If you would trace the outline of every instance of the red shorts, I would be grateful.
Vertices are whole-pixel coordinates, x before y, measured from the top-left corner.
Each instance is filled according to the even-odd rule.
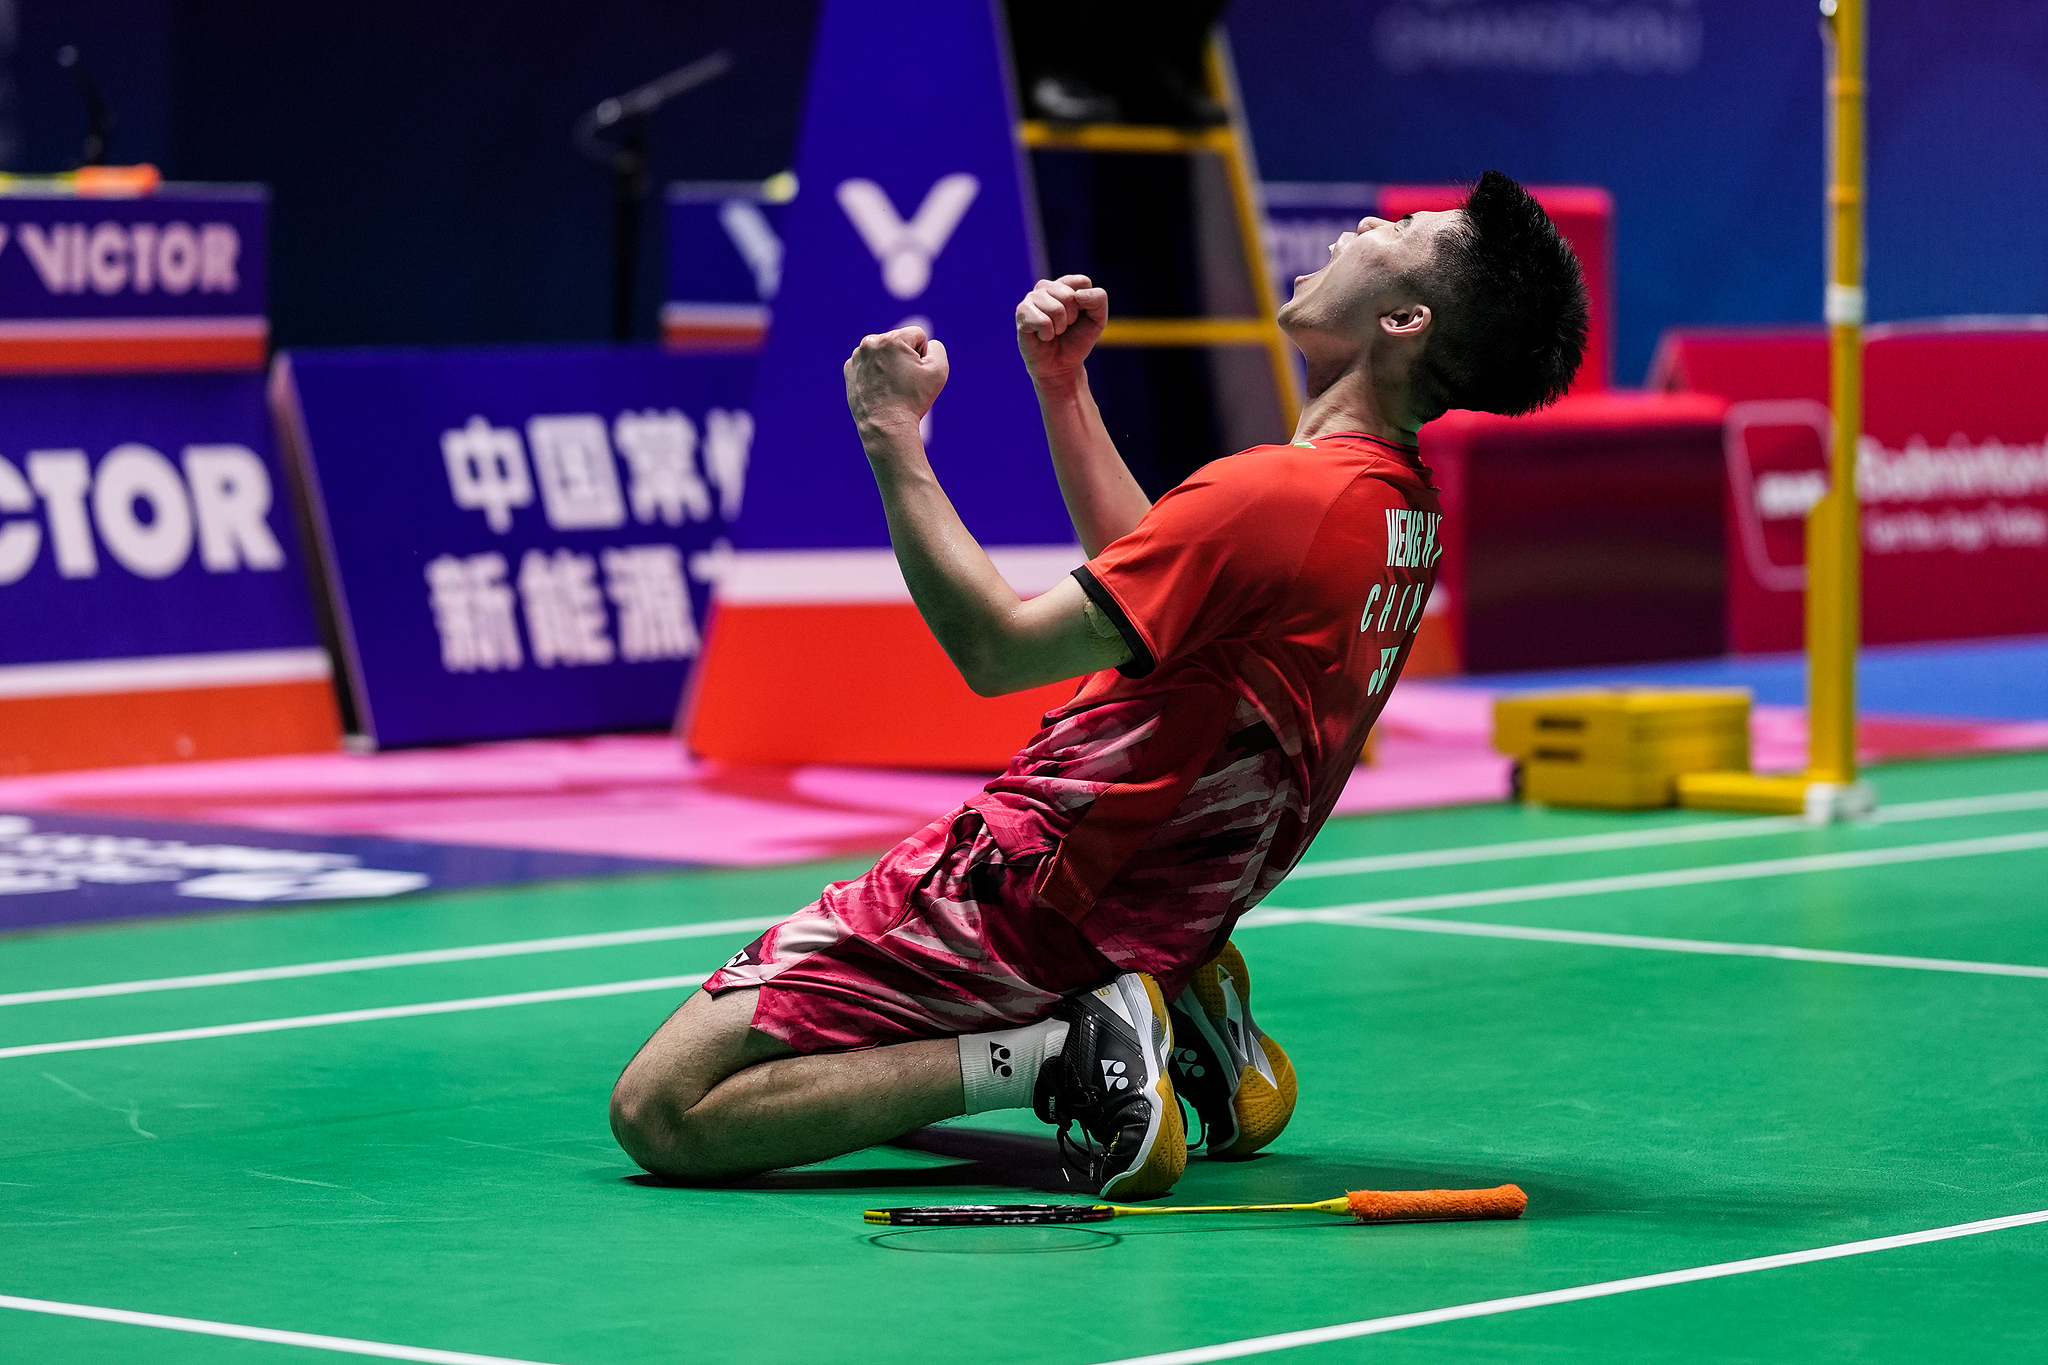
[[[1025,1025],[1045,1017],[1061,995],[1105,984],[1120,972],[1066,918],[1036,900],[1033,889],[1044,855],[1008,861],[976,812],[963,807],[901,842],[860,878],[830,885],[819,899],[768,930],[705,982],[709,993],[759,987],[751,1024],[801,1052],[857,1048]]]

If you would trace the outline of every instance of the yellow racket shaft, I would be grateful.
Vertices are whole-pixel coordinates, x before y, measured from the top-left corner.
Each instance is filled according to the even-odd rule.
[[[1110,1205],[1116,1217],[1147,1215],[1213,1214],[1286,1212],[1318,1212],[1349,1216],[1351,1212],[1348,1196],[1314,1202],[1199,1206],[1136,1206]]]

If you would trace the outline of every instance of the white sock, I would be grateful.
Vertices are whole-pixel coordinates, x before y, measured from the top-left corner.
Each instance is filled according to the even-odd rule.
[[[1041,1066],[1060,1054],[1071,1026],[1063,1020],[1048,1019],[1022,1028],[961,1035],[957,1038],[966,1114],[1030,1106]]]

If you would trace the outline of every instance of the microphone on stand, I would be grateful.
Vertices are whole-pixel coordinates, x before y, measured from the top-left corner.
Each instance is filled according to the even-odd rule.
[[[665,103],[726,73],[734,65],[731,52],[721,49],[621,95],[604,100],[578,119],[571,134],[580,152],[611,169],[614,185],[613,212],[612,332],[614,341],[630,341],[639,222],[647,190],[649,116]]]

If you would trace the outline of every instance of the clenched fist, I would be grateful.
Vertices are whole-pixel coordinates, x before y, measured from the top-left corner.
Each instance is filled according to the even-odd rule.
[[[1057,280],[1041,280],[1016,308],[1019,349],[1034,383],[1055,383],[1069,380],[1080,371],[1083,363],[1102,331],[1107,319],[1107,293],[1084,275],[1066,275]]]
[[[863,435],[882,432],[913,435],[947,380],[949,369],[945,346],[915,325],[880,334],[866,335],[843,366],[849,408]]]

